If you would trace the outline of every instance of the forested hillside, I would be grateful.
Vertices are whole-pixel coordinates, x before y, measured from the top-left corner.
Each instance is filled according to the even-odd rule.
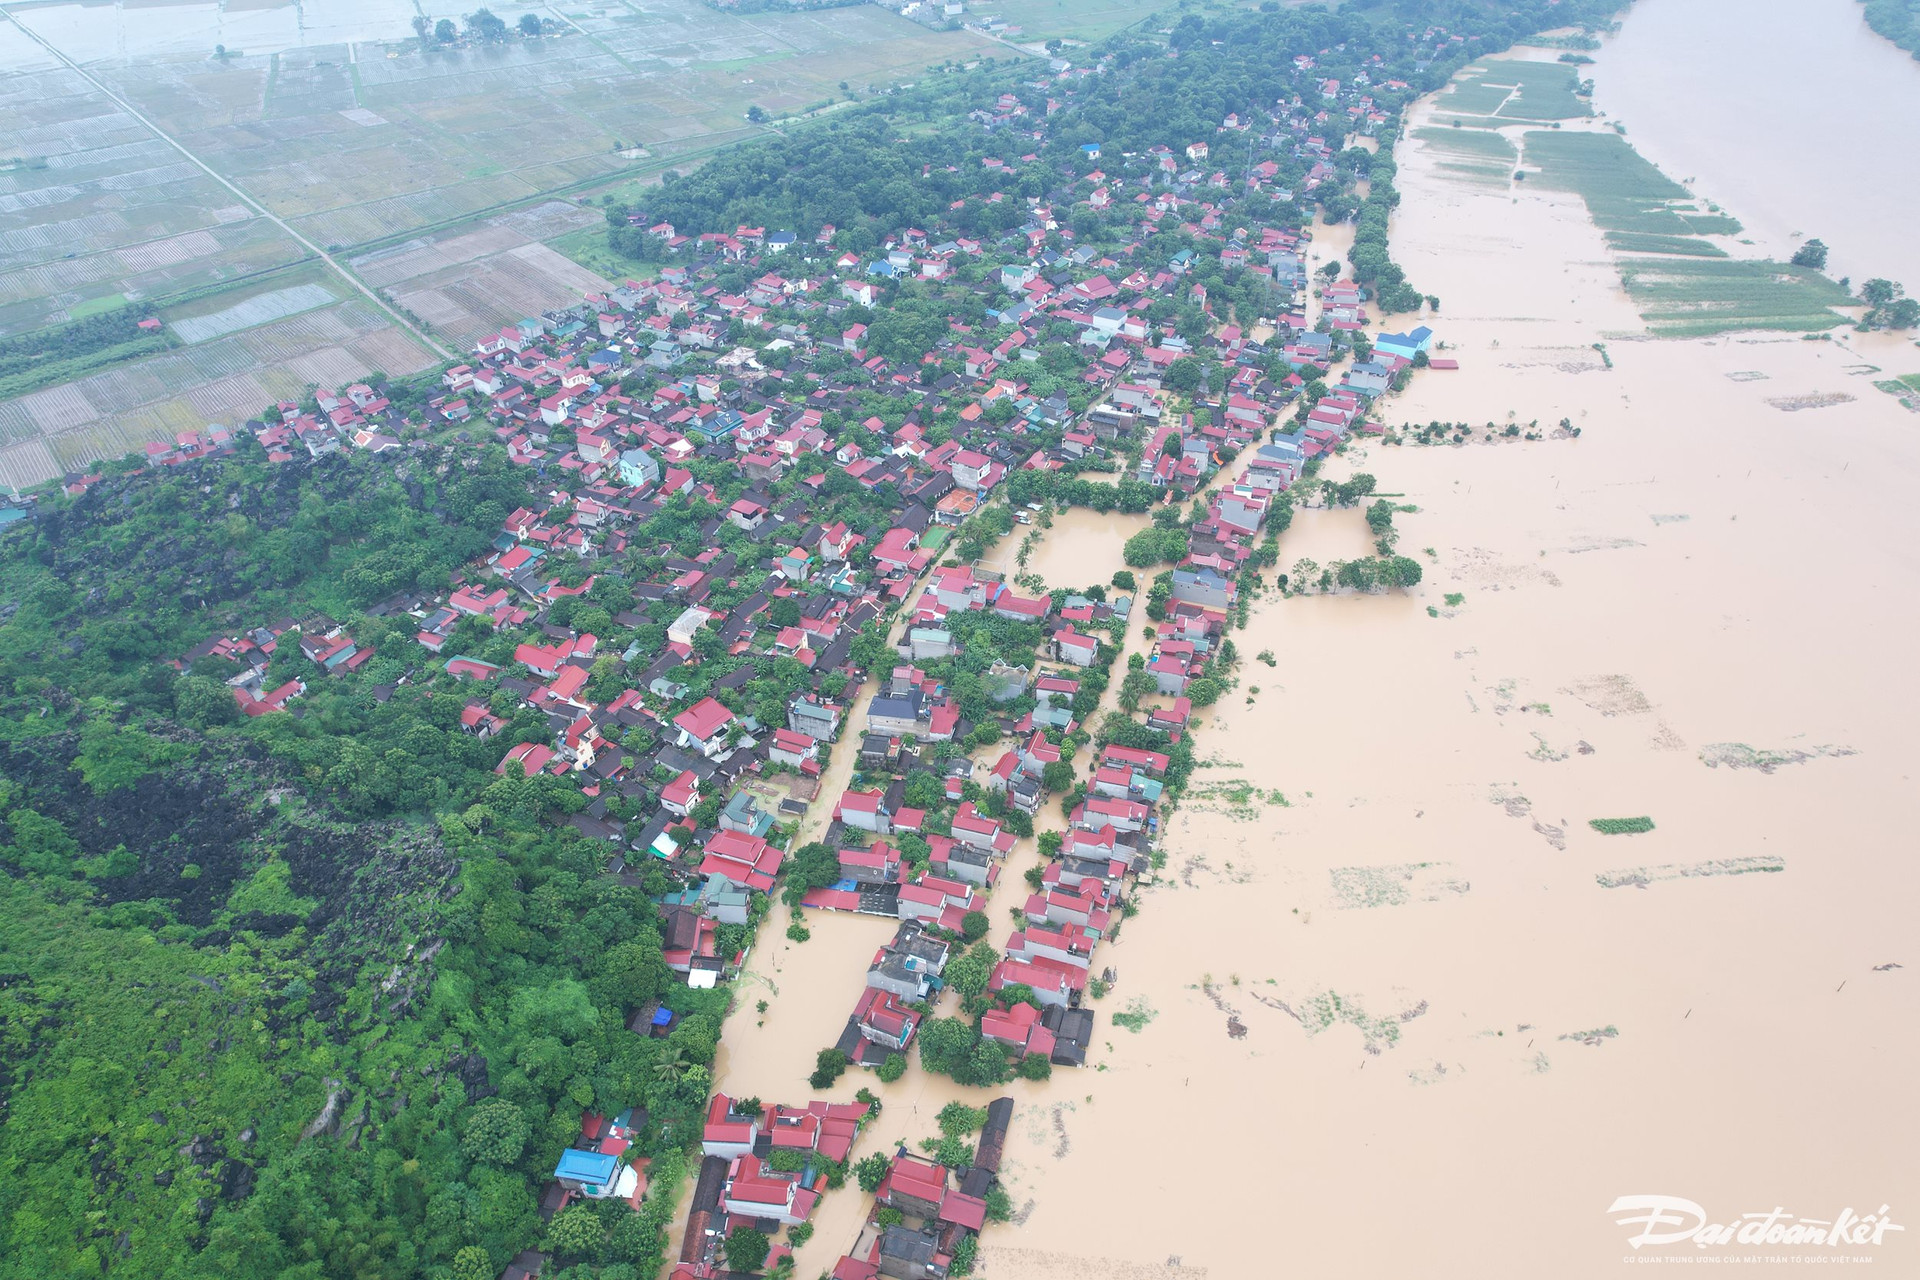
[[[533,1188],[574,1132],[581,1108],[643,1099],[663,1128],[695,1114],[719,1024],[711,993],[671,989],[645,893],[602,878],[600,849],[545,821],[567,794],[554,780],[496,778],[497,748],[456,731],[461,702],[421,681],[386,693],[378,669],[319,697],[308,716],[242,721],[210,663],[183,677],[162,661],[223,623],[325,605],[347,616],[379,595],[445,574],[487,538],[424,513],[427,497],[367,458],[273,470],[240,459],[200,474],[135,475],[105,484],[8,539],[0,579],[0,854],[0,1086],[6,1090],[0,1217],[9,1222],[8,1275],[95,1274],[123,1259],[166,1260],[149,1274],[409,1276],[452,1264],[464,1246],[503,1258],[538,1239]],[[493,528],[526,483],[503,469],[452,485],[446,509]],[[627,1035],[623,1011],[664,995],[691,1014],[670,1041]],[[633,1213],[609,1257],[657,1255],[656,1222]],[[510,1115],[474,1105],[495,1096],[513,1104]]]

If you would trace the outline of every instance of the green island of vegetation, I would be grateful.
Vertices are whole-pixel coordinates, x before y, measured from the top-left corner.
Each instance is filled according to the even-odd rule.
[[[1862,0],[1864,19],[1873,30],[1920,60],[1920,0]]]

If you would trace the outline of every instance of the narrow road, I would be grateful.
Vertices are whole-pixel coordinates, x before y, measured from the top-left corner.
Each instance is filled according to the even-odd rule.
[[[441,358],[449,360],[457,358],[455,353],[416,327],[330,254],[298,231],[204,161],[67,55],[22,23],[10,8],[0,8],[0,12],[24,35],[89,84],[244,203],[321,261],[344,281],[371,301],[397,325]]]

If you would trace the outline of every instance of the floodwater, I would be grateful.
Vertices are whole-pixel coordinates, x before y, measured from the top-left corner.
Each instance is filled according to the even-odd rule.
[[[1124,545],[1129,537],[1150,525],[1150,516],[1095,512],[1087,508],[1073,508],[1053,514],[1050,527],[1035,525],[1017,526],[983,557],[982,565],[1003,571],[1009,581],[1026,572],[1041,577],[1048,588],[1080,589],[1109,583],[1115,573],[1125,568]],[[1029,534],[1034,537],[1024,568],[1018,561],[1019,551]]]
[[[1866,26],[1858,0],[1638,0],[1585,74],[1595,79],[1595,107],[1626,125],[1628,138],[1645,157],[1704,197],[1734,211],[1748,229],[1743,233],[1784,259],[1801,236],[1817,236],[1831,246],[1830,271],[1857,281],[1881,275],[1920,289],[1920,245],[1912,234],[1911,211],[1920,205],[1920,169],[1910,163],[1920,122],[1920,63]]]
[[[1907,831],[1920,683],[1909,657],[1920,582],[1909,493],[1920,476],[1920,422],[1870,385],[1872,366],[1920,368],[1901,339],[1748,335],[1684,342],[1623,341],[1642,327],[1577,199],[1462,183],[1402,146],[1394,247],[1412,279],[1447,302],[1435,324],[1463,368],[1423,373],[1381,412],[1385,422],[1571,423],[1580,437],[1430,448],[1363,445],[1329,472],[1369,471],[1400,503],[1401,550],[1428,566],[1421,589],[1376,597],[1264,598],[1243,637],[1241,681],[1197,732],[1209,769],[1167,833],[1168,867],[1102,960],[1120,978],[1100,1008],[1150,1014],[1139,1033],[1103,1021],[1091,1067],[1018,1113],[1005,1170],[1025,1225],[984,1237],[987,1276],[1253,1276],[1290,1270],[1322,1275],[1602,1276],[1643,1260],[1759,1259],[1779,1250],[1632,1247],[1608,1210],[1620,1195],[1684,1196],[1720,1222],[1774,1209],[1828,1221],[1848,1208],[1911,1224],[1920,1200],[1910,1068],[1920,1050],[1914,915],[1920,881]],[[1358,513],[1306,510],[1282,541],[1280,561],[1337,555]],[[1920,1239],[1911,1231],[1831,1252],[1905,1275],[1920,1271]],[[1644,816],[1652,832],[1603,836],[1588,820]]]

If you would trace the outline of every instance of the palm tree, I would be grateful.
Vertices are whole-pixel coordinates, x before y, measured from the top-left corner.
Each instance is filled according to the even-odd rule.
[[[684,1048],[674,1047],[654,1064],[653,1070],[656,1079],[664,1083],[671,1084],[678,1083],[691,1068],[693,1064],[686,1054]]]

